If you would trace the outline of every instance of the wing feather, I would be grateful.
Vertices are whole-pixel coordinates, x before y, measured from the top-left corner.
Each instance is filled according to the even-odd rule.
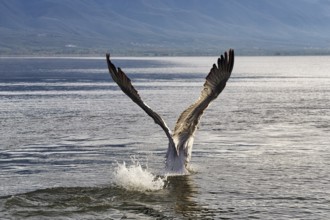
[[[145,103],[142,100],[138,92],[133,86],[130,79],[127,76],[120,68],[116,69],[115,65],[110,61],[110,54],[106,54],[106,58],[110,75],[113,79],[118,85],[125,94],[132,99],[133,103],[134,102],[142,108],[149,116],[153,118],[154,122],[160,126],[165,132],[170,142],[173,142],[170,129],[169,129],[164,120]]]
[[[230,49],[229,51],[220,56],[217,63],[219,65],[214,64],[206,78],[203,89],[199,98],[195,103],[190,106],[184,111],[182,113],[178,119],[175,127],[173,137],[180,137],[180,139],[186,139],[194,134],[195,130],[204,111],[213,100],[216,99],[225,87],[228,80],[231,74],[234,64],[234,50]]]

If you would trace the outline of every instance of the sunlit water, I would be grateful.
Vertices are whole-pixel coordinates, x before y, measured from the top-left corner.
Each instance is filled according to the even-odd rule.
[[[192,157],[193,174],[182,176],[166,176],[164,162],[167,145],[167,138],[161,129],[112,82],[106,68],[105,58],[83,59],[0,59],[0,219],[178,219],[182,218],[211,219],[227,218],[232,219],[329,219],[330,212],[330,57],[237,57],[232,76],[223,92],[204,114],[197,132]],[[174,58],[116,58],[113,62],[122,68],[131,78],[141,97],[173,127],[180,113],[198,98],[206,76],[216,57],[178,57]]]

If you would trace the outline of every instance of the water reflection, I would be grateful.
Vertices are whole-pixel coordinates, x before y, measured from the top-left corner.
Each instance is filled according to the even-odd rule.
[[[194,218],[201,218],[205,219],[214,217],[213,211],[207,208],[207,205],[198,203],[198,193],[199,195],[198,186],[193,182],[192,176],[187,175],[183,176],[173,176],[168,178],[169,183],[168,187],[170,196],[175,200],[173,204],[174,204],[174,208],[175,212],[180,214],[189,219]]]

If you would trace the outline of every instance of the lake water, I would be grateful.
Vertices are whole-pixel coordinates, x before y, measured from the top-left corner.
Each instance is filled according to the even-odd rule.
[[[104,58],[0,58],[0,219],[7,219],[242,219],[329,219],[330,212],[330,57],[320,57],[236,57],[233,73],[225,89],[206,111],[196,134],[192,157],[193,174],[183,176],[165,176],[164,163],[167,146],[167,138],[159,126],[117,88],[109,76]],[[206,75],[217,57],[171,57],[167,58],[114,58],[113,62],[128,74],[145,102],[161,115],[170,127],[174,127],[177,118],[182,111],[198,98]]]

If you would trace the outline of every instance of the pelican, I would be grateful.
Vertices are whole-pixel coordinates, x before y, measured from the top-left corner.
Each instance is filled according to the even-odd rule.
[[[229,48],[229,51],[220,56],[217,61],[218,66],[214,63],[208,74],[200,95],[196,102],[191,105],[185,110],[182,112],[177,121],[173,132],[169,129],[164,120],[143,101],[137,91],[133,86],[130,79],[120,68],[116,68],[114,64],[111,62],[109,53],[106,54],[106,59],[110,75],[124,93],[129,97],[149,115],[154,121],[157,124],[163,129],[169,141],[166,157],[166,170],[172,172],[189,173],[189,163],[191,159],[192,148],[194,139],[194,135],[201,117],[204,111],[214,99],[216,99],[225,87],[230,76],[234,65],[234,50]]]

